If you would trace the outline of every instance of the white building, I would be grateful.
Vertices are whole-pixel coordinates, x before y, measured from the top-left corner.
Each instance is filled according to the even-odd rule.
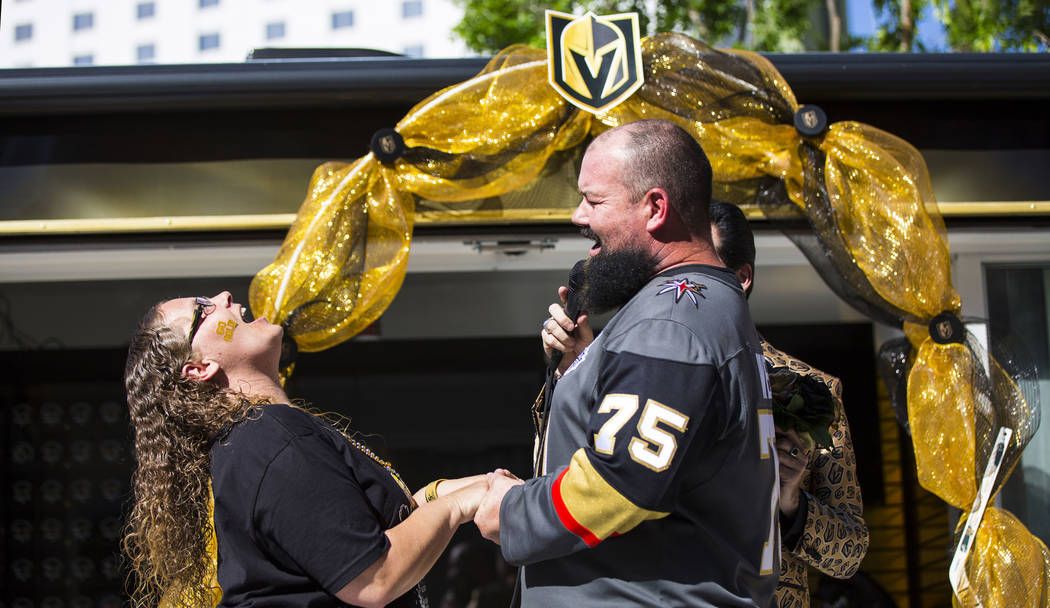
[[[5,0],[0,18],[0,68],[49,67],[84,65],[104,65],[242,62],[253,49],[271,47],[332,48],[368,48],[426,58],[461,57],[470,54],[462,41],[453,38],[452,29],[462,17],[462,9],[451,0]]]

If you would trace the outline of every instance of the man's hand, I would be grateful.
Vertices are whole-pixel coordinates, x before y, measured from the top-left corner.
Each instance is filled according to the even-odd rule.
[[[587,313],[582,314],[575,320],[569,318],[564,310],[564,306],[568,291],[567,287],[563,286],[558,289],[561,304],[552,303],[548,310],[550,316],[544,323],[541,332],[541,337],[545,354],[549,359],[554,351],[560,351],[564,353],[558,368],[558,374],[563,373],[579,355],[594,339],[594,333],[589,323]],[[575,330],[575,335],[569,334]]]
[[[500,542],[500,526],[499,519],[500,507],[503,497],[511,487],[525,483],[504,470],[497,470],[496,472],[488,474],[487,479],[489,486],[488,491],[483,498],[474,516],[474,521],[483,537],[497,544]]]
[[[794,517],[798,508],[801,479],[810,459],[810,453],[803,448],[803,443],[794,429],[786,431],[776,426],[776,446],[779,463],[780,489],[780,511],[787,517]]]

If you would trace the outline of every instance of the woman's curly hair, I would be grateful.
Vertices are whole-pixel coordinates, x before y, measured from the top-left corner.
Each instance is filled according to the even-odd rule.
[[[134,502],[126,528],[122,546],[130,563],[129,589],[133,606],[157,606],[163,599],[184,606],[213,606],[214,565],[207,546],[214,533],[210,512],[210,449],[213,439],[224,429],[251,413],[261,401],[208,382],[191,381],[181,370],[193,355],[186,330],[168,327],[158,304],[151,308],[138,325],[128,351],[124,379],[132,427],[137,466],[132,479]]]

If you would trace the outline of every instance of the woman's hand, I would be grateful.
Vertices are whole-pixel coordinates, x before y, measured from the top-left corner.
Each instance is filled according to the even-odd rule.
[[[543,324],[541,331],[541,337],[545,354],[549,359],[556,350],[564,353],[557,370],[559,374],[563,373],[579,355],[594,339],[593,330],[589,324],[587,313],[582,314],[575,320],[569,318],[564,309],[568,291],[567,287],[561,286],[558,291],[562,304],[552,303],[548,310],[550,316]],[[575,335],[569,334],[575,330]]]
[[[511,474],[499,468],[497,472],[465,478],[441,481],[436,489],[440,496],[429,502],[424,501],[405,520],[385,532],[390,544],[389,550],[336,594],[342,602],[359,606],[385,606],[404,593],[421,580],[437,560],[460,525],[473,519],[479,505],[489,490],[489,479],[498,476],[502,479]]]
[[[475,514],[481,502],[488,490],[489,486],[484,476],[482,479],[475,481],[452,492],[446,495],[447,499],[453,503],[454,507],[458,513],[458,524],[460,525],[473,520]]]
[[[481,499],[489,487],[494,476],[504,477],[514,480],[519,479],[506,469],[499,468],[490,473],[458,478],[436,480],[414,494],[415,501],[421,505],[446,496],[450,498],[461,512],[464,518],[458,522],[461,524],[472,519]],[[432,493],[430,500],[426,499],[428,488]],[[481,496],[475,495],[480,487]]]

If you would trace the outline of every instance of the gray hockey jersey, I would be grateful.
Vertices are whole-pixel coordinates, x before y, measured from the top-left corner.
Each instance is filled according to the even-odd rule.
[[[539,476],[511,489],[501,503],[500,536],[503,557],[522,568],[522,602],[524,607],[655,606],[766,606],[772,603],[779,568],[778,479],[770,396],[760,343],[736,276],[722,268],[693,265],[671,269],[655,277],[609,321],[599,336],[566,371],[554,390]]]

